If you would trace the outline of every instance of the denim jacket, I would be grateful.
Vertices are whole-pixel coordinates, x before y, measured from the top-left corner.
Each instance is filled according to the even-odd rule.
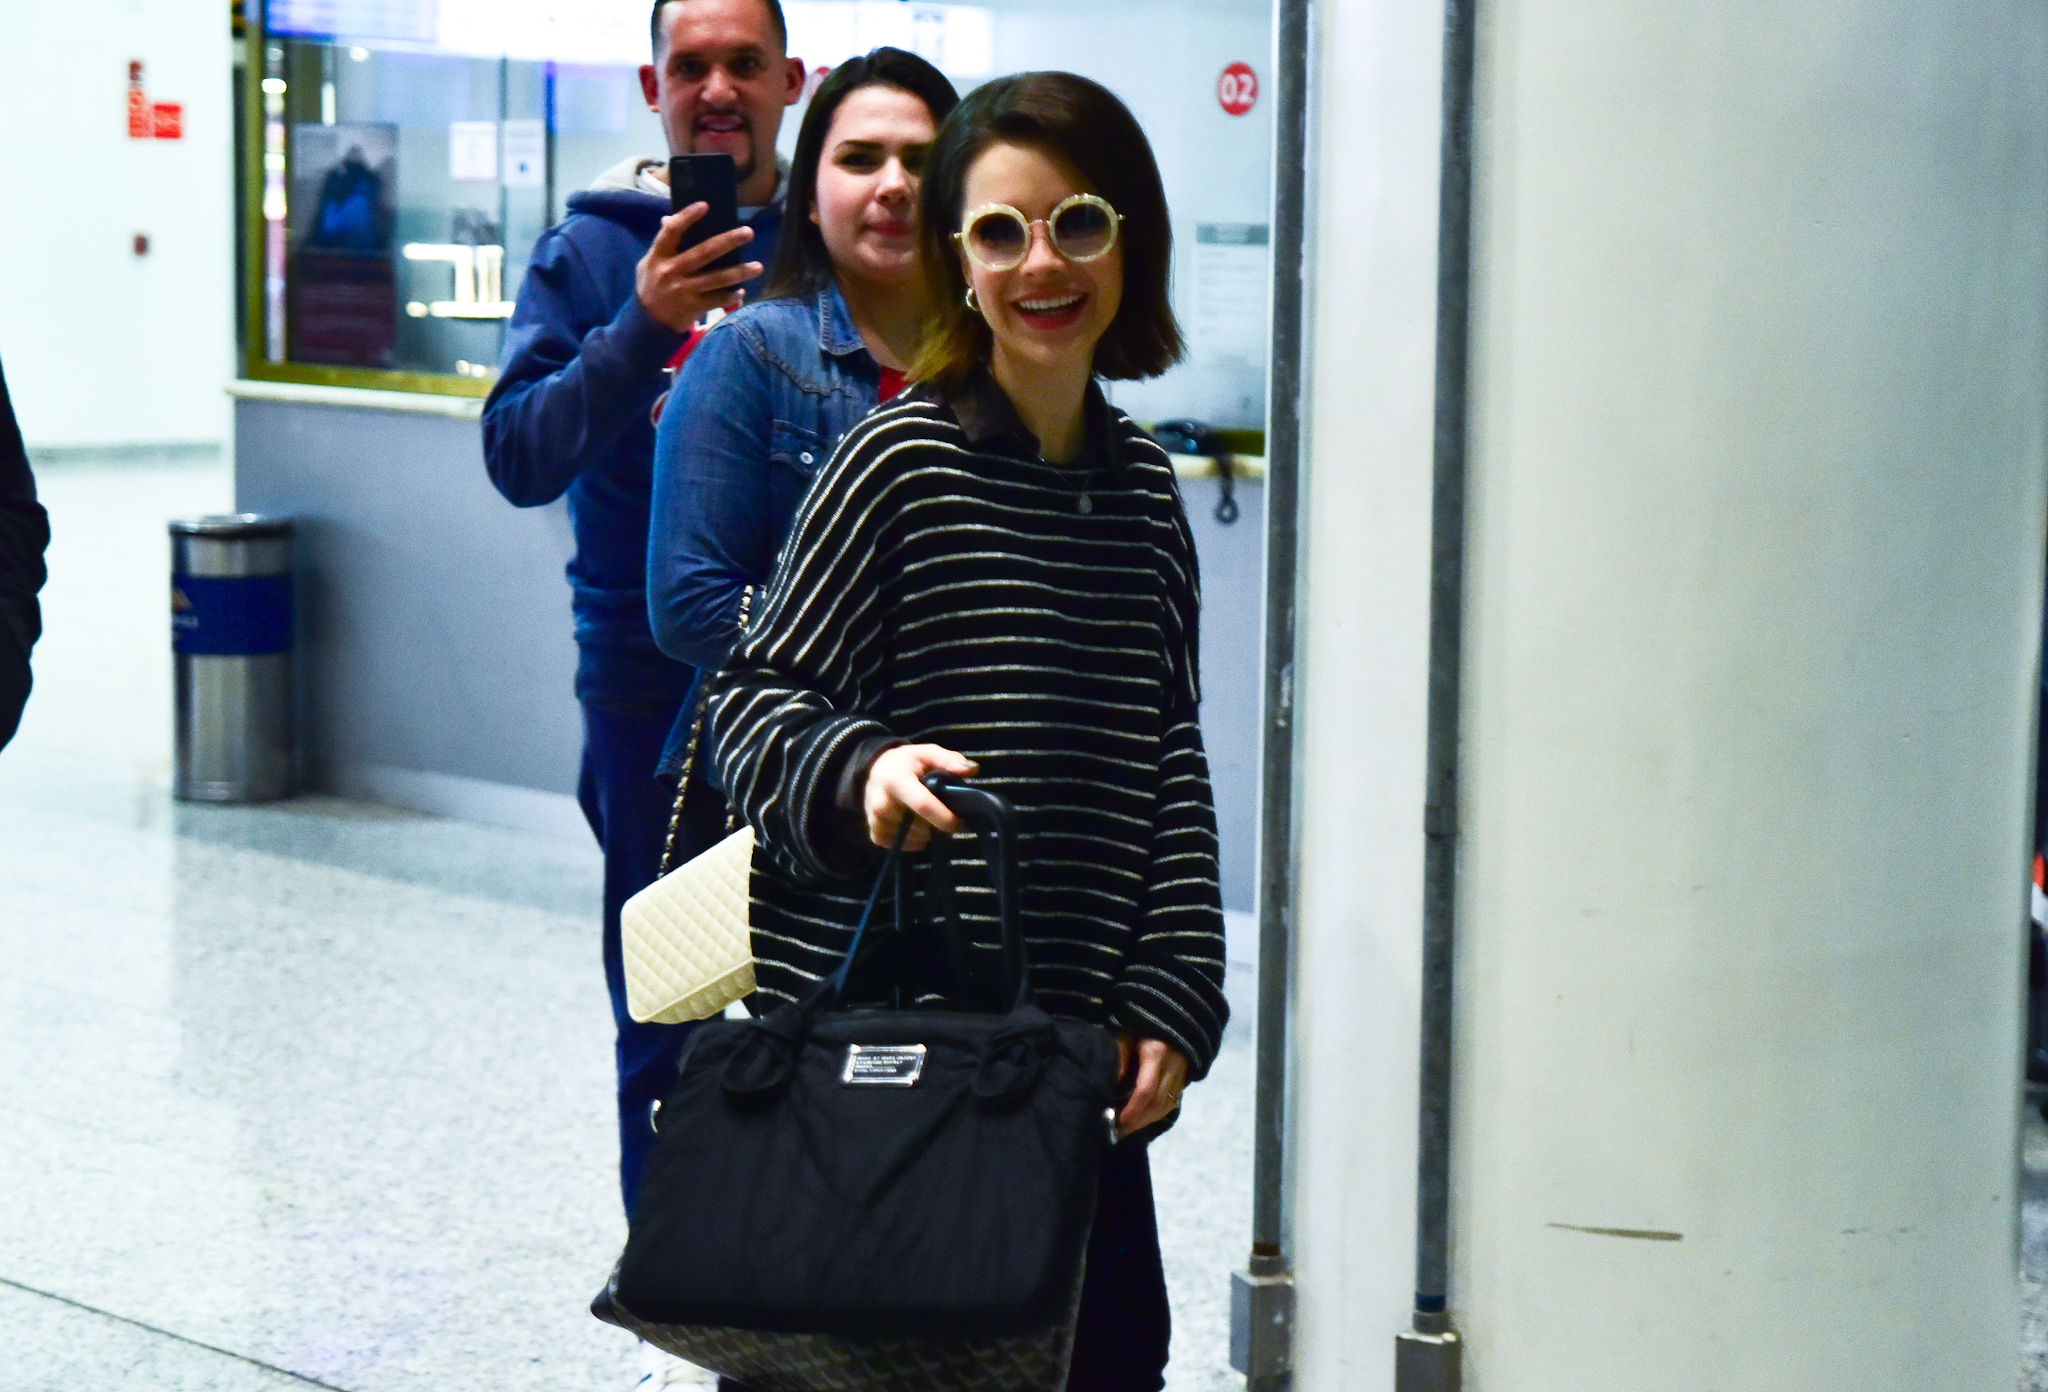
[[[720,668],[737,635],[739,600],[746,585],[765,586],[804,492],[841,437],[877,404],[880,368],[867,350],[835,285],[813,297],[755,303],[720,322],[697,346],[678,375],[674,390],[681,400],[723,403],[716,408],[663,412],[655,437],[646,591],[651,627],[660,650],[708,675]],[[686,701],[660,767],[667,775],[677,772],[696,705],[695,691]]]

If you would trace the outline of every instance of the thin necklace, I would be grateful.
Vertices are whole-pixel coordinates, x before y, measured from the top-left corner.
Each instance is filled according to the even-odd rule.
[[[1098,466],[1092,464],[1063,464],[1048,460],[1041,450],[1038,456],[1040,462],[1055,470],[1063,477],[1072,474],[1078,477],[1075,505],[1077,511],[1086,516],[1095,509],[1089,491]]]
[[[1039,461],[1065,474],[1070,471],[1078,474],[1077,489],[1075,503],[1076,510],[1083,515],[1091,514],[1095,508],[1089,490],[1097,467],[1090,463],[1077,468],[1072,464],[1060,464],[1046,458],[1041,444],[1038,453]],[[1077,459],[1086,459],[1089,447],[1085,399],[1084,395],[1083,412],[1083,437],[1081,443],[1081,452]],[[1034,434],[1034,443],[1038,443]],[[1027,434],[1031,433],[1026,426]]]

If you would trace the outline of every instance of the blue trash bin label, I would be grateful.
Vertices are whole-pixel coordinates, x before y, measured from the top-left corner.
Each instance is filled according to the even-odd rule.
[[[214,656],[251,656],[286,652],[290,649],[292,629],[292,577],[285,574],[237,577],[173,575],[171,590],[171,616],[174,653]]]

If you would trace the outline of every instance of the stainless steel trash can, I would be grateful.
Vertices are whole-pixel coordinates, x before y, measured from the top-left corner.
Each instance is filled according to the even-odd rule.
[[[292,780],[292,523],[286,519],[243,514],[176,520],[169,524],[172,548],[171,613],[175,676],[175,759],[173,794],[177,799],[206,802],[256,802],[288,795]]]

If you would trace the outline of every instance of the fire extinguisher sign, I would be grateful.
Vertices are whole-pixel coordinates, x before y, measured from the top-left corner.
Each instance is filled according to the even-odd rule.
[[[129,138],[154,138],[154,114],[146,93],[143,78],[143,64],[139,61],[130,61],[126,97],[126,112]]]
[[[1235,116],[1245,115],[1252,110],[1258,96],[1258,79],[1254,70],[1245,62],[1233,62],[1220,73],[1217,85],[1217,97],[1219,104],[1226,113]]]
[[[127,134],[133,139],[183,139],[182,103],[151,102],[145,86],[143,62],[136,60],[128,63],[128,81],[126,95]]]

